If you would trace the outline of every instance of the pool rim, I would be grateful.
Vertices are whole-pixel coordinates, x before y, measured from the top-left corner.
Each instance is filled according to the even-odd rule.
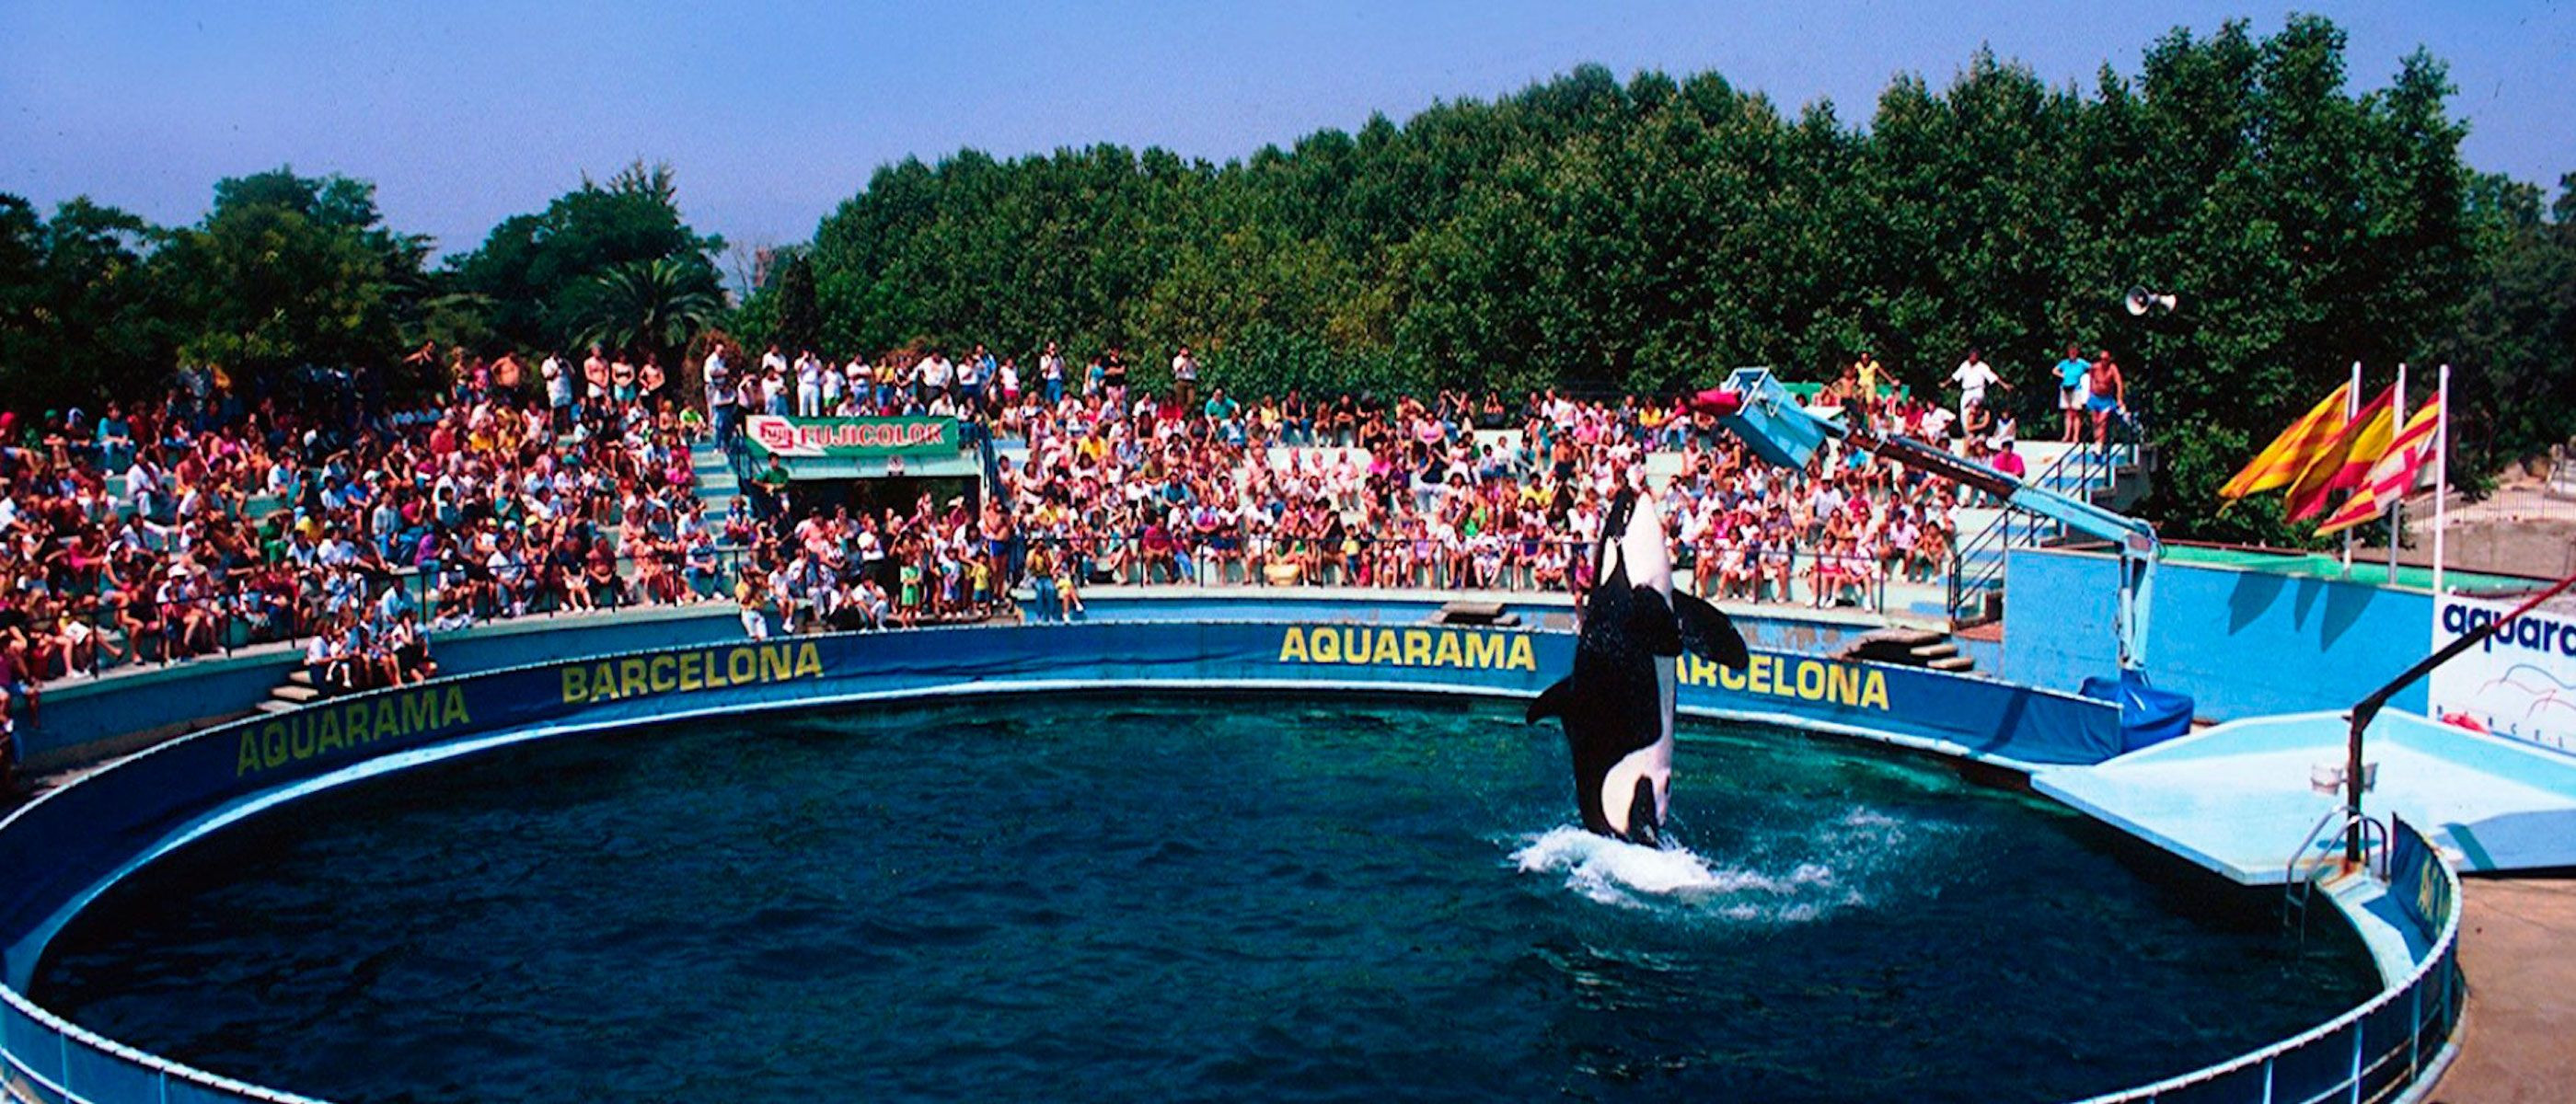
[[[34,948],[25,957],[30,979],[45,949],[73,917],[143,866],[223,827],[322,790],[509,745],[548,738],[727,714],[780,712],[871,702],[1028,695],[1071,690],[1241,691],[1412,694],[1508,701],[1527,701],[1536,693],[1508,687],[1377,679],[1252,678],[969,679],[879,690],[801,695],[786,692],[763,701],[674,708],[641,720],[629,717],[563,718],[447,738],[362,759],[315,775],[225,800],[157,839],[73,896],[10,948]],[[2431,948],[2404,978],[2384,977],[2374,997],[2312,1029],[2245,1054],[2148,1084],[2087,1098],[2078,1104],[2124,1104],[2210,1081],[2281,1057],[2357,1024],[2402,996],[2412,995],[2436,969],[2455,969],[2460,910],[2452,908]],[[286,1104],[330,1104],[325,1100],[246,1082],[142,1051],[82,1027],[38,1005],[7,978],[0,978],[0,1003],[55,1033],[154,1072],[242,1098]],[[1767,724],[1932,755],[1948,762],[2006,769],[2026,775],[2041,766],[1946,741],[1780,712],[1678,705],[1676,714],[1694,719]],[[222,737],[248,721],[211,726],[106,761],[0,817],[0,834],[57,796],[124,766],[202,739]],[[426,686],[666,651],[644,649],[556,659],[432,679]],[[2429,1091],[2460,1046],[2454,1025],[2435,1061],[2425,1065],[2397,1100],[2414,1101]],[[0,1046],[0,1073],[42,1085],[60,1099],[82,1099],[23,1065],[13,1050]],[[1207,619],[1189,624],[1281,626],[1310,624],[1304,621]],[[1019,627],[945,626],[909,632],[1005,633]],[[2445,863],[2434,863],[2456,903],[2460,879]],[[1560,630],[1515,626],[1488,630],[1567,635]],[[2074,698],[2062,692],[2002,683],[2027,692]],[[2340,915],[2353,907],[2341,897],[2333,897]],[[2061,799],[2036,795],[2075,812]],[[823,635],[883,636],[879,632]]]

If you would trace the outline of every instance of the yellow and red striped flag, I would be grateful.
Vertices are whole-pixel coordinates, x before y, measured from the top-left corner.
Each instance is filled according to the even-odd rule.
[[[2253,493],[2290,485],[2322,449],[2328,446],[2345,423],[2344,413],[2351,384],[2339,385],[2333,392],[2285,430],[2219,491],[2221,497],[2232,501]]]
[[[2330,444],[2313,459],[2288,492],[2289,520],[2303,521],[2322,513],[2332,491],[2360,486],[2367,472],[2387,451],[2394,434],[2394,404],[2397,390],[2393,385],[2357,412]]]
[[[2438,398],[2414,414],[2392,440],[2385,454],[2372,466],[2352,496],[2321,525],[2319,535],[2330,535],[2373,519],[2404,498],[2412,490],[2423,467],[2437,443],[2441,409]]]

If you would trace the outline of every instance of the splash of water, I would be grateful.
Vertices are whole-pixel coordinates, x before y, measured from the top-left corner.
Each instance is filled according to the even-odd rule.
[[[1875,865],[1862,856],[1876,847],[1835,847],[1823,859],[1783,863],[1771,869],[1726,864],[1683,848],[1657,848],[1603,837],[1574,826],[1560,826],[1541,833],[1521,836],[1510,858],[1521,872],[1562,876],[1565,887],[1598,904],[1714,917],[1730,921],[1785,924],[1816,920],[1839,908],[1867,904],[1855,877]],[[1881,845],[1902,835],[1894,821],[1856,809],[1832,834],[1871,837]]]

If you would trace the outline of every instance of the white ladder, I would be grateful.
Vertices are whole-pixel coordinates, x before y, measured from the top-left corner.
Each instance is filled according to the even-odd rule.
[[[2303,949],[2307,930],[2308,911],[2321,872],[2335,868],[2336,864],[2311,862],[2303,872],[2301,865],[2320,838],[2339,835],[2358,825],[2362,839],[2363,871],[2385,880],[2388,851],[2388,831],[2380,821],[2339,806],[2320,818],[2285,864],[2284,877],[2283,924],[2286,929],[2295,931]],[[2374,853],[2378,866],[2372,867]]]

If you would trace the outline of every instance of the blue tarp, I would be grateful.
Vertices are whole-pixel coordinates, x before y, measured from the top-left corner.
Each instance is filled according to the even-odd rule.
[[[2195,702],[2189,695],[2155,689],[2142,671],[2124,671],[2116,680],[2099,676],[2086,678],[2081,685],[2082,696],[2116,704],[2120,710],[2120,753],[2134,751],[2188,734],[2194,718]]]

